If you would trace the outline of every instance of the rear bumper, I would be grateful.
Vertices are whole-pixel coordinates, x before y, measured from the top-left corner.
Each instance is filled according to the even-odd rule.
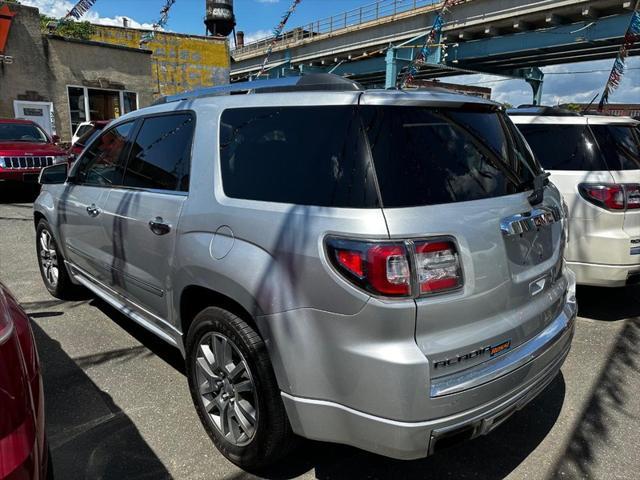
[[[576,275],[576,282],[581,285],[585,285],[605,287],[621,287],[629,284],[638,282],[638,275],[640,275],[640,263],[628,265],[608,265],[591,263],[573,262],[566,261],[567,265]]]
[[[480,365],[449,379],[449,387],[453,393],[442,393],[439,400],[447,402],[453,411],[456,404],[468,403],[470,398],[486,398],[487,392],[491,392],[491,400],[455,414],[419,422],[403,422],[372,415],[333,402],[299,397],[282,392],[282,396],[293,429],[297,434],[312,439],[347,444],[382,455],[399,459],[413,459],[425,457],[437,451],[439,443],[453,438],[468,439],[487,433],[504,421],[513,413],[522,408],[547,386],[558,373],[569,351],[573,335],[577,310],[572,284],[562,311],[543,332],[531,340],[499,358],[497,363],[498,375],[487,376],[486,365]],[[386,385],[379,385],[379,389],[385,389]],[[434,395],[433,384],[430,397]],[[465,386],[464,381],[472,382]],[[397,399],[401,402],[407,399]]]

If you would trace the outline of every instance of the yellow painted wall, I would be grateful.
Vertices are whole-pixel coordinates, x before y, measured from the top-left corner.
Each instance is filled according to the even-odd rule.
[[[153,51],[152,60],[153,77],[160,95],[170,95],[196,88],[224,84],[229,82],[229,76],[230,58],[227,41],[210,37],[203,37],[157,32],[152,40],[141,47]],[[96,33],[91,40],[135,48],[140,48],[140,42],[143,31],[136,29],[96,25]]]

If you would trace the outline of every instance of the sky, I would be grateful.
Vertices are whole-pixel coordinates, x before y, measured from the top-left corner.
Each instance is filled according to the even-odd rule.
[[[544,67],[545,77],[543,93],[543,104],[550,105],[572,102],[587,103],[603,89],[613,62],[610,60]],[[159,12],[166,0],[97,0],[96,5],[82,18],[92,22],[113,25],[121,25],[123,16],[129,18],[132,27],[149,28],[158,20]],[[290,4],[290,0],[234,0],[234,6],[238,30],[245,31],[245,42],[269,36]],[[500,77],[485,75],[466,75],[444,79],[448,82],[472,84],[492,88],[494,100],[515,105],[532,102],[531,88],[522,80],[506,80]],[[373,0],[303,0],[287,25],[292,28],[371,3]],[[184,33],[204,34],[205,0],[177,0],[170,12],[168,30]],[[619,88],[610,98],[611,103],[640,103],[640,57],[634,57],[627,61],[627,71]],[[65,15],[74,2],[67,0],[19,0],[24,4],[38,7],[42,13],[57,17]]]

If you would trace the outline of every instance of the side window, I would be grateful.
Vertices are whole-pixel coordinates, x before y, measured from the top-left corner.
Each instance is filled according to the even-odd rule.
[[[184,113],[146,118],[132,146],[123,182],[125,186],[176,191],[188,191],[189,184],[190,162],[191,147],[195,122],[193,115]]]
[[[134,122],[128,122],[117,126],[105,132],[93,142],[91,146],[82,157],[80,161],[81,162],[76,171],[76,182],[80,184],[101,186],[116,185],[120,185],[123,173],[123,163],[124,159],[122,154],[126,144],[128,135],[131,133]]]
[[[517,126],[525,137],[541,165],[547,170],[588,171],[595,171],[608,170],[599,152],[595,139],[586,125],[533,124],[522,124]]]
[[[373,169],[368,153],[365,136],[357,110],[352,106],[325,106],[321,107],[277,107],[232,109],[224,111],[221,118],[220,157],[224,192],[228,197],[303,205],[361,208],[372,208],[379,205]]]

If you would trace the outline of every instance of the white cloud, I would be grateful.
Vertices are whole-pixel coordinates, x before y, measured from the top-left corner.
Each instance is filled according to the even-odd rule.
[[[41,13],[51,17],[60,18],[66,15],[75,3],[67,0],[21,0],[22,4],[35,7],[39,9]],[[153,28],[151,23],[141,23],[129,17],[124,16],[106,17],[100,16],[97,10],[91,9],[81,19],[81,21],[88,21],[93,23],[111,26],[123,26],[123,18],[128,18],[130,28],[149,29]]]
[[[244,40],[245,44],[251,43],[255,41],[264,39],[269,38],[273,36],[273,32],[270,30],[258,30],[251,32],[245,32]]]
[[[596,94],[601,94],[609,75],[610,70],[613,64],[613,59],[543,67],[541,68],[545,72],[542,103],[546,105],[553,105],[565,103],[589,103]],[[506,102],[515,105],[532,103],[532,89],[524,80],[515,79],[505,81],[504,77],[489,75],[469,75],[452,77],[442,80],[457,83],[482,86],[492,88],[492,99],[501,102]],[[632,57],[627,60],[627,70],[618,89],[610,95],[610,103],[640,103],[640,57]]]

